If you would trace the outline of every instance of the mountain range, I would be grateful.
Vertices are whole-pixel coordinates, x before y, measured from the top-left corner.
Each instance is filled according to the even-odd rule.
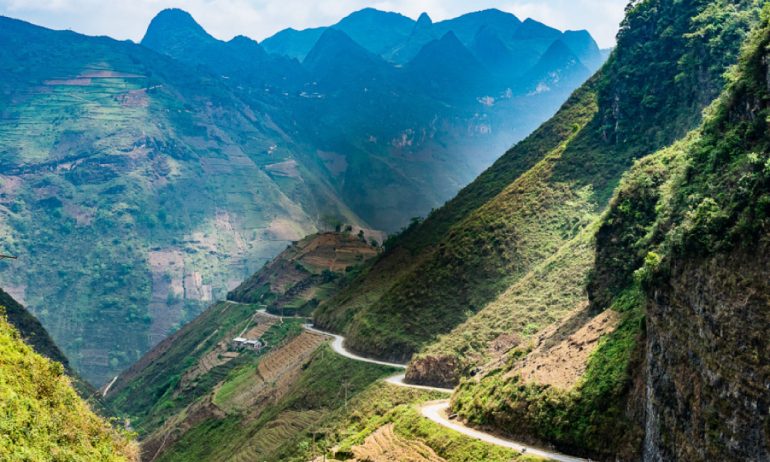
[[[301,62],[241,35],[227,42],[211,37],[186,11],[165,9],[152,20],[140,44],[46,29],[9,18],[0,18],[0,99],[3,107],[0,128],[0,224],[6,237],[5,250],[20,256],[19,264],[0,263],[1,285],[36,314],[80,374],[91,383],[102,384],[235,286],[292,242],[318,230],[331,230],[343,223],[367,229],[366,235],[382,242],[382,232],[392,232],[443,203],[493,161],[499,151],[524,136],[558,107],[566,96],[600,64],[595,44],[556,56],[546,51],[574,35],[553,30],[547,38],[532,39],[532,53],[543,57],[526,81],[513,73],[492,73],[482,61],[487,44],[515,61],[517,56],[509,47],[529,48],[512,36],[526,36],[514,15],[488,10],[431,30],[425,43],[413,37],[414,56],[401,65],[387,59],[386,52],[406,33],[429,26],[427,15],[419,24],[403,16],[372,10],[357,12],[310,40],[302,33],[297,43],[311,43]],[[365,31],[373,28],[392,32],[367,41]],[[474,52],[460,40],[472,36]]]
[[[769,35],[767,21],[753,2],[686,2],[647,0],[629,9],[610,61],[571,96],[554,117],[505,154],[447,204],[388,238],[381,254],[364,262],[319,302],[311,314],[316,327],[342,335],[346,347],[361,357],[393,363],[408,362],[404,381],[429,388],[396,388],[363,373],[356,365],[305,338],[302,350],[280,348],[238,370],[215,372],[198,382],[200,396],[193,406],[185,402],[184,382],[174,381],[151,366],[133,370],[110,400],[126,415],[137,416],[151,451],[160,451],[162,460],[312,459],[321,452],[337,460],[362,460],[408,453],[417,460],[523,460],[532,456],[502,452],[481,444],[477,446],[426,419],[424,402],[441,398],[436,389],[453,390],[448,412],[466,425],[521,442],[595,460],[762,460],[768,456],[766,401],[768,343],[762,329],[768,313],[766,280],[767,184],[765,115],[768,99],[766,47]],[[275,298],[254,298],[254,289],[282,264],[277,260],[229,297],[241,307]],[[315,354],[284,362],[286,375],[274,380],[273,358],[292,351],[315,350]],[[203,315],[185,336],[204,339],[221,305]],[[184,356],[182,342],[172,351],[155,350],[156,362]],[[139,405],[141,391],[151,386],[162,399]],[[197,360],[173,369],[178,376],[194,369]],[[216,452],[200,442],[204,436],[220,443]],[[157,442],[173,438],[173,447],[158,450]],[[213,347],[203,345],[192,357],[201,358]],[[456,45],[460,40],[456,34],[445,39]]]
[[[243,37],[219,42],[178,9],[163,12],[153,22],[142,45],[43,29],[13,20],[0,20],[3,119],[0,135],[12,142],[2,156],[2,222],[18,260],[3,260],[6,292],[0,291],[0,419],[0,459],[91,459],[123,461],[364,461],[453,462],[770,460],[770,285],[770,78],[770,7],[751,0],[642,0],[628,5],[615,48],[600,69],[579,85],[593,47],[585,33],[562,32],[494,10],[437,23],[366,9],[328,28],[282,32],[262,45]],[[401,137],[399,150],[378,151],[379,139],[399,124],[432,122],[430,155],[489,139],[454,130],[482,107],[499,116],[516,105],[548,101],[574,82],[578,86],[552,116],[425,218],[396,219],[400,232],[373,231],[369,214],[385,214],[366,199],[392,200],[412,187],[390,181],[395,170],[448,175],[425,151],[411,151],[418,137]],[[516,75],[522,94],[499,84],[512,75],[511,57],[517,49],[531,52],[526,70]],[[140,358],[96,391],[81,378],[106,377],[134,356]],[[12,297],[14,292],[42,303],[41,322]],[[484,90],[504,88],[506,109]],[[65,331],[81,336],[56,346]],[[158,342],[137,343],[148,331]],[[190,290],[207,298],[178,297]]]

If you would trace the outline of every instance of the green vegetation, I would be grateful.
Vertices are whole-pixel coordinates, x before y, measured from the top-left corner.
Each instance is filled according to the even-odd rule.
[[[227,460],[233,457],[245,457],[250,460],[286,460],[309,448],[308,441],[312,441],[313,431],[333,422],[331,415],[335,410],[343,409],[362,391],[381,378],[394,373],[392,369],[350,360],[338,356],[327,346],[322,346],[316,352],[297,380],[290,385],[289,389],[282,399],[262,410],[255,420],[246,418],[250,409],[241,409],[242,415],[235,413],[222,420],[207,420],[189,431],[174,445],[164,452],[160,460],[166,461],[207,460]],[[217,445],[211,445],[212,440],[217,441]],[[239,380],[237,375],[231,380]],[[280,435],[278,440],[275,431]]]
[[[348,225],[344,232],[327,232],[310,235],[292,244],[284,251],[237,287],[228,293],[228,299],[240,302],[261,304],[272,314],[284,316],[309,316],[319,303],[328,299],[358,275],[361,266],[378,254],[379,250],[359,237],[365,235],[365,231],[360,229],[357,236],[351,235],[352,226]]]
[[[501,79],[482,87],[453,81],[450,101],[431,94],[432,83],[457,75],[489,74],[474,58],[476,69],[464,68],[465,61],[446,63],[461,72],[414,73],[389,65],[347,38],[342,49],[318,50],[316,66],[270,55],[245,36],[225,43],[208,35],[186,12],[166,10],[153,21],[142,44],[49,30],[8,18],[1,19],[0,104],[5,110],[0,128],[0,192],[4,201],[2,227],[6,249],[24,258],[25,264],[15,268],[0,262],[0,283],[19,294],[71,360],[72,367],[95,385],[103,385],[184,324],[291,243],[311,233],[343,223],[389,231],[443,203],[493,161],[502,150],[537,126],[598,63],[599,52],[589,35],[582,50],[574,50],[552,65],[563,79],[534,95],[523,85],[515,91],[505,89],[519,79]],[[463,26],[464,20],[441,26],[440,35],[457,26],[465,38],[459,49],[469,55],[474,29],[499,22],[494,11]],[[516,40],[531,68],[553,42],[568,36],[555,31],[552,37]],[[326,295],[281,302],[289,311],[307,315]],[[514,40],[511,29],[494,30],[483,36],[490,45]],[[346,30],[362,41],[371,29],[360,25]],[[412,52],[410,58],[433,39],[428,33]],[[513,28],[521,22],[513,16],[500,13]],[[486,43],[477,40],[472,53],[480,53]],[[513,55],[517,73],[523,70]]]
[[[184,373],[198,362],[200,358],[216,347],[219,342],[228,341],[233,338],[243,329],[256,308],[249,305],[239,305],[223,302],[212,307],[149,353],[145,359],[119,378],[113,386],[107,398],[108,403],[118,412],[130,418],[135,429],[143,435],[148,433],[160,425],[168,418],[191,403],[198,396],[209,391],[208,386],[214,385],[210,381],[216,379],[217,370],[209,371],[209,379],[193,390],[179,395],[177,388]],[[226,375],[232,365],[227,364],[226,370],[217,371]]]
[[[0,309],[0,362],[0,454],[0,459],[17,461],[58,460],[77,460],[132,461],[137,459],[137,450],[129,435],[117,431],[91,411],[87,404],[80,399],[68,379],[61,364],[41,356],[24,343],[19,333],[6,319],[4,309]]]
[[[421,416],[417,407],[428,401],[444,397],[439,394],[410,389],[396,388],[382,383],[371,387],[350,403],[352,412],[339,415],[340,421],[318,445],[325,448],[335,448],[338,455],[349,454],[352,447],[363,443],[366,437],[383,426],[393,423],[396,433],[408,439],[421,441],[431,448],[440,456],[451,462],[512,461],[539,460],[535,458],[518,457],[514,451],[490,445],[449,430]]]
[[[510,377],[505,369],[493,370],[479,382],[469,379],[463,381],[453,399],[453,409],[463,418],[476,425],[490,426],[515,436],[546,441],[567,452],[606,458],[618,456],[623,460],[633,458],[639,449],[642,433],[626,416],[633,371],[641,361],[641,336],[643,332],[643,297],[637,288],[620,296],[612,308],[623,315],[618,329],[605,337],[590,358],[586,370],[579,383],[572,390],[561,390],[550,386],[524,382],[517,376]]]
[[[508,288],[479,312],[425,348],[412,359],[407,376],[412,380],[444,386],[455,386],[462,376],[468,376],[481,365],[514,347],[527,345],[536,333],[562,319],[569,313],[581,307],[586,301],[585,281],[594,259],[595,245],[593,238],[596,226],[590,226]],[[495,348],[489,347],[493,342],[499,343]]]
[[[249,274],[291,242],[323,226],[319,216],[333,216],[350,223],[362,222],[341,203],[329,182],[321,179],[323,166],[293,158],[308,153],[308,149],[284,140],[262,109],[251,110],[223,80],[130,43],[47,30],[3,17],[0,32],[5,45],[0,67],[6,77],[0,83],[0,105],[7,109],[0,128],[3,176],[0,188],[6,200],[1,232],[7,237],[4,251],[22,256],[25,265],[0,263],[0,279],[5,287],[14,287],[68,357],[74,369],[99,386],[138,360],[146,351],[203,310],[212,300],[225,298],[226,287]],[[303,180],[271,176],[268,165],[296,161]]]
[[[735,61],[742,39],[758,14],[754,1],[738,1],[723,9],[716,8],[722,1],[689,1],[651,0],[632,4],[618,36],[618,46],[609,61],[595,77],[577,91],[553,119],[513,149],[449,203],[390,242],[386,252],[358,282],[319,307],[314,318],[319,324],[348,333],[351,347],[368,354],[405,360],[483,309],[591,225],[607,205],[624,172],[638,159],[667,146],[699,125],[702,111],[719,93],[724,83],[723,73]],[[707,37],[707,45],[700,45],[702,37]]]
[[[675,329],[659,308],[645,315],[647,307],[669,298],[667,281],[676,264],[755,245],[768,226],[765,193],[769,188],[763,156],[757,153],[766,152],[766,105],[757,102],[767,100],[766,64],[762,54],[751,50],[767,50],[770,34],[754,33],[736,68],[730,71],[726,92],[706,112],[702,127],[669,147],[638,161],[624,177],[600,223],[596,237],[596,258],[587,283],[593,310],[613,309],[622,313],[621,325],[601,340],[578,384],[568,391],[528,382],[509,372],[520,358],[514,349],[506,362],[477,380],[465,379],[454,399],[453,408],[472,423],[492,426],[515,435],[530,436],[556,444],[562,449],[595,457],[633,459],[639,455],[644,428],[642,402],[645,393],[641,388],[646,371],[642,370],[642,347],[651,333],[656,339],[680,336],[664,329]],[[743,37],[746,25],[756,20],[756,9],[723,8],[719,1],[696,16],[697,34],[714,34],[718,37]],[[706,350],[693,353],[696,347],[685,340],[684,353],[668,348],[662,356],[673,355],[678,362],[664,366],[665,358],[647,368],[670,367],[666,373],[682,381],[678,367],[688,368],[682,355],[701,354],[699,361],[708,361]],[[687,399],[658,383],[665,399],[646,397],[658,406],[670,406],[673,400]],[[710,442],[700,442],[697,451],[719,454]],[[633,9],[628,22],[636,15],[648,13],[645,2]],[[648,333],[646,316],[656,316],[653,326],[663,331]],[[667,425],[688,427],[690,418],[681,415],[682,421],[667,421]],[[723,40],[715,38],[710,45],[727,46]],[[714,428],[721,428],[717,420],[706,424]],[[679,442],[679,447],[685,448],[691,443]],[[690,453],[684,458],[700,457]],[[710,406],[720,406],[712,400]]]
[[[346,454],[351,447],[362,443],[366,437],[384,425],[394,423],[396,432],[402,437],[426,444],[450,462],[511,461],[516,453],[479,442],[447,430],[420,417],[415,406],[426,401],[445,397],[441,394],[387,385],[380,380],[394,373],[394,369],[355,361],[339,356],[326,344],[317,349],[296,379],[280,385],[279,398],[275,401],[245,407],[232,398],[235,394],[249,387],[258,358],[231,370],[227,378],[223,378],[218,387],[211,386],[214,404],[228,410],[225,415],[207,414],[200,420],[191,420],[192,424],[178,440],[162,438],[165,432],[174,432],[173,428],[163,428],[154,437],[168,441],[157,460],[166,461],[272,460],[305,461],[324,452],[330,457]],[[187,412],[197,412],[194,404],[176,415],[183,417]],[[535,460],[529,457],[514,460]],[[270,329],[277,329],[280,323]]]

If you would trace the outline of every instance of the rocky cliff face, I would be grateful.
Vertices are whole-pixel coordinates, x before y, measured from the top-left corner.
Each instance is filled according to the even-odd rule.
[[[647,409],[644,457],[646,461],[684,460],[770,460],[770,339],[767,334],[767,327],[770,323],[770,246],[765,245],[753,252],[739,251],[701,260],[672,262],[671,276],[654,293],[647,310]]]
[[[647,293],[646,433],[643,459],[650,461],[770,460],[770,337],[766,334],[770,319],[770,176],[770,139],[767,122],[770,111],[770,85],[767,49],[770,42],[770,16],[766,8],[763,26],[753,35],[726,91],[711,111],[697,139],[686,151],[684,174],[674,182],[671,198],[658,221],[656,233],[665,234],[663,244],[648,254],[647,266],[655,267],[645,285]]]

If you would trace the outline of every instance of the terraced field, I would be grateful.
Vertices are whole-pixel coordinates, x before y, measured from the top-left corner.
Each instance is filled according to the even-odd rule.
[[[263,427],[250,437],[241,450],[232,458],[232,462],[251,462],[264,460],[281,447],[294,439],[299,435],[319,422],[324,416],[326,412],[315,410],[294,411],[288,410],[281,413],[267,425]]]
[[[220,386],[214,397],[214,402],[222,409],[231,414],[245,414],[255,417],[260,413],[264,406],[281,398],[301,373],[302,367],[311,357],[314,352],[325,340],[323,336],[307,332],[304,332],[284,345],[271,351],[261,359],[255,371],[249,368]]]
[[[208,373],[213,369],[222,366],[239,357],[240,353],[236,351],[230,351],[229,343],[231,339],[229,337],[225,337],[209,352],[199,359],[195,366],[189,369],[183,376],[180,382],[179,390],[188,388],[200,377]],[[249,324],[239,336],[245,338],[254,340],[259,339],[277,322],[276,318],[259,313],[255,313]]]
[[[389,424],[382,427],[366,438],[364,444],[351,448],[355,458],[353,462],[446,462],[443,458],[439,457],[431,448],[419,441],[406,439],[394,433],[394,424]]]
[[[298,365],[308,360],[317,347],[326,340],[326,337],[315,333],[305,331],[300,335],[292,340],[283,347],[273,351],[264,357],[260,362],[258,368],[258,372],[263,379],[268,382],[276,382],[283,375]]]

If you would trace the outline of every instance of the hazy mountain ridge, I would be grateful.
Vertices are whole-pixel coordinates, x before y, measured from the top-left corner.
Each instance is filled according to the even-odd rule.
[[[767,80],[768,10],[738,59],[749,30],[758,24],[759,10],[755,2],[647,0],[629,8],[611,60],[570,98],[553,118],[507,153],[448,204],[387,240],[384,253],[353,271],[315,311],[315,322],[346,334],[348,346],[370,356],[407,360],[415,351],[406,379],[425,384],[448,386],[460,383],[452,398],[452,412],[471,425],[572,454],[603,460],[700,460],[764,459],[768,453],[766,401],[768,342],[763,330],[767,322],[768,141],[766,124],[770,91]],[[408,397],[358,380],[329,377],[350,367],[330,363],[342,359],[321,349],[302,368],[306,372],[265,408],[253,424],[244,424],[235,403],[261,387],[238,377],[250,377],[258,384],[261,372],[229,375],[224,386],[199,403],[208,413],[192,413],[153,434],[150,441],[185,432],[163,456],[165,460],[216,460],[220,455],[200,442],[204,435],[222,443],[226,453],[242,458],[312,459],[320,452],[339,461],[357,457],[372,440],[385,452],[399,445],[386,437],[394,427],[400,438],[427,446],[432,456],[453,460],[507,460],[528,456],[495,453],[483,445],[473,451],[415,413],[414,404],[432,397],[418,394]],[[260,293],[274,268],[286,268],[279,258],[241,288],[247,296]],[[186,335],[204,337],[217,325],[212,315],[199,326],[191,326]],[[356,388],[356,397],[341,411],[339,386]],[[333,402],[331,414],[318,415],[319,395]],[[161,400],[137,405],[135,413],[150,409]],[[575,54],[560,42],[554,53]],[[145,383],[161,384],[167,377],[160,375]],[[548,36],[548,28],[526,26]],[[278,451],[275,440],[288,443]]]
[[[339,223],[390,230],[444,202],[494,159],[499,151],[546,119],[572,87],[566,86],[539,95],[517,94],[496,82],[488,85],[475,81],[478,70],[456,68],[479,65],[456,39],[448,44],[469,58],[451,62],[446,75],[418,76],[365,49],[341,30],[328,31],[307,63],[267,53],[260,44],[243,36],[224,42],[209,35],[186,11],[163,10],[149,25],[143,45],[63,31],[53,31],[9,18],[1,18],[0,99],[4,105],[0,136],[3,141],[0,156],[2,228],[9,238],[6,250],[22,257],[16,271],[4,263],[1,280],[9,293],[26,304],[41,320],[78,372],[93,383],[102,384],[226,292],[289,243],[319,229],[332,229]],[[355,16],[345,23],[351,33],[361,32]],[[468,31],[485,20],[483,14],[459,29]],[[377,22],[381,13],[369,10],[360,17]],[[445,77],[465,74],[462,86]],[[342,65],[348,72],[333,72]]]
[[[330,187],[292,158],[301,151],[266,116],[256,113],[215,77],[196,72],[138,45],[44,29],[2,18],[3,65],[2,99],[7,103],[1,131],[5,143],[2,157],[4,205],[2,223],[10,240],[10,250],[20,255],[19,266],[5,266],[4,282],[11,293],[19,295],[41,319],[75,366],[88,380],[105,381],[108,373],[136,361],[141,353],[210,300],[221,297],[263,258],[270,259],[284,244],[323,225],[324,216],[336,216],[354,224],[358,219],[337,200]],[[50,272],[63,284],[49,285]],[[134,335],[115,336],[129,326]]]

